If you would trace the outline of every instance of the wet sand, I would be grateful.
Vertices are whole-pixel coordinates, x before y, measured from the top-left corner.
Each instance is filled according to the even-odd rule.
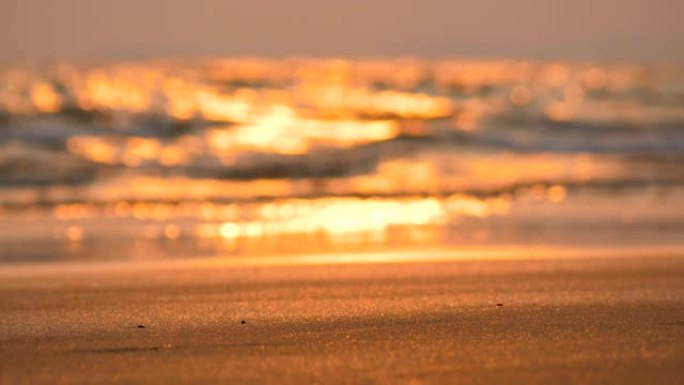
[[[0,270],[0,383],[155,383],[358,383],[427,384],[434,383],[643,384],[684,384],[684,258],[675,256],[597,257],[459,261],[316,265],[161,263],[156,264],[4,266]]]

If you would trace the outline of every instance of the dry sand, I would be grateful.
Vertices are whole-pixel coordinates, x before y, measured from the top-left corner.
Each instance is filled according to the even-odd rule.
[[[562,384],[567,383],[684,384],[684,257],[654,255],[647,258],[604,257],[494,261],[456,261],[294,266],[173,264],[67,265],[0,267],[0,384],[76,383],[277,383],[281,384],[348,383],[428,384],[433,383]]]

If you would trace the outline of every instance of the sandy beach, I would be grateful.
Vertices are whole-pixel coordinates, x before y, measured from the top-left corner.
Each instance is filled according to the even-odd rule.
[[[680,384],[684,381],[684,258],[675,256],[621,257],[596,257],[387,263],[211,265],[191,262],[154,264],[10,265],[0,268],[0,384],[76,383],[384,383],[429,384],[433,383]]]

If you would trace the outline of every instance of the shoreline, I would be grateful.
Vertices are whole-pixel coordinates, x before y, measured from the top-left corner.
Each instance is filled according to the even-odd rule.
[[[470,245],[462,247],[450,246],[439,246],[429,247],[413,246],[401,248],[368,249],[298,253],[264,254],[218,254],[197,257],[141,260],[39,261],[0,263],[0,278],[10,279],[17,274],[87,273],[157,269],[167,270],[180,269],[201,269],[300,266],[333,265],[403,264],[420,263],[475,262],[590,259],[603,258],[649,258],[654,255],[660,257],[684,257],[684,244],[673,244],[653,246],[586,246],[509,244],[511,245]]]

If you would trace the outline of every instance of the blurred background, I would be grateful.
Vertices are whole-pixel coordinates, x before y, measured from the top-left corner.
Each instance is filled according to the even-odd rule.
[[[680,246],[684,220],[684,53],[681,46],[683,2],[666,0],[541,1],[533,0],[463,2],[434,0],[420,1],[175,1],[4,0],[0,5],[0,262],[74,260],[147,259],[439,247],[643,247]]]

